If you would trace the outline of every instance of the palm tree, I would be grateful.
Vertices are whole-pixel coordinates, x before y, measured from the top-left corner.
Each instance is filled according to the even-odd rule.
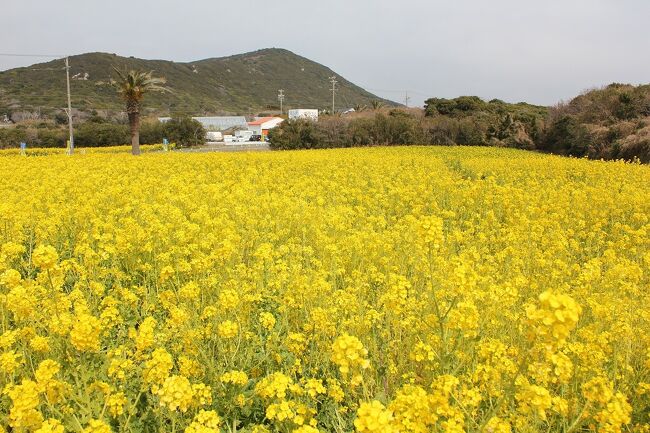
[[[114,83],[118,93],[126,103],[126,111],[128,116],[131,134],[132,155],[140,155],[139,133],[140,121],[140,107],[145,94],[152,92],[162,92],[170,90],[162,85],[167,81],[163,78],[152,77],[153,71],[149,72],[139,71],[132,70],[128,72],[120,72],[117,68],[113,68],[120,78]]]

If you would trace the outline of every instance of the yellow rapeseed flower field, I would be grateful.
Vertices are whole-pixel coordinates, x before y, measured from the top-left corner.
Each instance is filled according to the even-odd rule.
[[[0,431],[29,432],[345,433],[352,432],[523,432],[650,432],[650,167],[619,162],[586,161],[496,148],[411,147],[230,154],[148,153],[137,159],[127,154],[0,156]]]

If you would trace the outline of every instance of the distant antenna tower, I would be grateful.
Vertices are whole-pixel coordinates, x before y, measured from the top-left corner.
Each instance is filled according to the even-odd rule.
[[[337,81],[336,76],[331,76],[333,77],[328,78],[332,85],[331,92],[332,90],[332,114],[336,113],[335,112],[335,97]]]
[[[406,91],[405,94],[405,104],[406,108],[408,108],[410,99],[411,99],[408,95],[408,91]]]
[[[283,113],[283,102],[285,97],[283,88],[279,90],[278,99],[280,104],[281,116]]]

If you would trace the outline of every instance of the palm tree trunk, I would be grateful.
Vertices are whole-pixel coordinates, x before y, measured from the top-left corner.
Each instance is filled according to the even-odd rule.
[[[138,112],[133,112],[128,114],[131,135],[132,155],[140,155],[139,130],[139,126],[140,121]]]

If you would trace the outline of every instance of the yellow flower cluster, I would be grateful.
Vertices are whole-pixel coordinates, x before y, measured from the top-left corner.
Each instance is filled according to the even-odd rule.
[[[106,400],[106,406],[109,413],[114,417],[118,417],[124,413],[124,407],[127,402],[127,400],[123,392],[118,392],[113,394],[109,394]]]
[[[145,362],[145,366],[143,376],[145,383],[154,384],[162,384],[168,376],[173,366],[173,358],[164,348],[157,348],[152,354],[149,360]]]
[[[248,377],[246,373],[242,371],[233,370],[225,373],[220,376],[220,380],[225,383],[228,383],[236,385],[245,385],[248,381]]]
[[[155,333],[154,333],[157,322],[153,317],[146,317],[142,322],[138,328],[137,333],[133,327],[130,331],[130,336],[134,339],[136,348],[139,351],[143,351],[153,346],[155,339]]]
[[[223,322],[218,325],[218,335],[223,338],[228,339],[234,338],[238,335],[239,329],[238,324],[234,322],[228,320]]]
[[[389,410],[379,401],[373,400],[374,401],[362,403],[357,411],[357,415],[354,424],[357,432],[364,433],[391,433],[395,431],[393,424],[393,413]]]
[[[88,314],[81,314],[74,323],[74,324],[70,333],[71,342],[76,349],[80,351],[98,351],[100,347],[100,335],[102,328],[100,320],[93,316]]]
[[[428,433],[599,432],[650,433],[650,242],[650,166],[566,158],[507,149],[468,147],[375,148],[253,153],[200,153],[149,152],[136,159],[119,149],[66,156],[55,151],[29,152],[26,157],[0,152],[0,431],[102,433],[140,431],[283,433],[354,432]]]
[[[632,408],[628,402],[626,396],[620,392],[615,392],[610,382],[605,377],[596,377],[582,385],[584,398],[589,402],[591,408],[594,413],[593,418],[598,425],[598,430],[607,433],[620,433],[624,425],[628,424],[631,420],[631,416]]]
[[[276,320],[272,313],[268,312],[262,312],[259,317],[260,323],[264,329],[269,330],[270,330],[275,326]]]
[[[520,377],[517,381],[518,390],[515,396],[519,404],[519,410],[526,414],[532,413],[542,420],[546,420],[546,411],[551,408],[552,402],[552,398],[548,390],[542,386],[532,385],[526,380]]]
[[[64,433],[65,428],[58,419],[51,418],[44,421],[41,425],[34,433]]]
[[[156,392],[160,399],[160,405],[165,407],[171,411],[179,410],[182,412],[186,412],[192,403],[194,395],[191,383],[186,377],[173,375],[167,378],[162,385]]]
[[[577,323],[582,310],[580,306],[569,296],[564,294],[555,294],[551,291],[547,290],[539,295],[539,307],[531,306],[527,309],[526,313],[529,320],[534,324],[536,337],[561,344],[565,341]]]
[[[20,364],[20,355],[16,353],[13,350],[8,352],[2,353],[0,356],[0,372],[6,374],[12,374]]]
[[[40,268],[46,270],[53,268],[57,264],[58,258],[58,254],[56,250],[53,246],[49,245],[41,245],[34,249],[32,253],[32,261],[35,266]]]
[[[112,433],[110,426],[104,421],[99,419],[91,419],[88,423],[87,427],[83,429],[82,433]]]
[[[394,415],[393,425],[397,431],[404,432],[424,433],[429,431],[434,426],[438,419],[443,405],[438,403],[443,403],[444,399],[433,398],[422,387],[410,385],[404,385],[398,392],[388,407]]]
[[[322,433],[316,428],[308,425],[304,425],[296,429],[294,429],[292,433]]]
[[[19,430],[23,429],[28,430],[33,429],[39,426],[43,420],[42,414],[37,409],[40,402],[38,383],[28,380],[23,379],[20,385],[10,385],[4,390],[4,394],[8,395],[12,402],[11,409],[9,413],[9,425],[15,429]]]
[[[343,334],[334,341],[331,351],[332,353],[331,358],[332,362],[338,366],[339,370],[345,378],[351,373],[355,374],[351,381],[358,384],[361,380],[360,371],[370,367],[370,362],[367,358],[368,352],[358,338],[347,334]]]
[[[185,433],[218,433],[222,430],[220,430],[221,419],[218,414],[214,411],[210,410],[201,410],[195,417],[191,424],[185,429]]]
[[[263,398],[268,399],[276,398],[280,399],[284,399],[287,395],[291,386],[293,385],[293,381],[291,378],[280,372],[276,372],[266,377],[258,382],[255,387],[255,391]]]

